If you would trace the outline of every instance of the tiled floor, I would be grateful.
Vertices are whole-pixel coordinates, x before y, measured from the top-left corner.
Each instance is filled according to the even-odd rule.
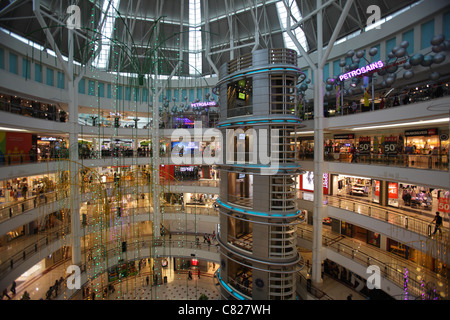
[[[119,284],[115,283],[115,292],[104,298],[111,300],[198,300],[202,294],[205,294],[209,300],[218,300],[220,296],[218,289],[214,283],[213,274],[214,270],[211,267],[208,273],[202,272],[200,278],[195,273],[190,281],[188,276],[185,272],[177,273],[179,272],[168,271],[163,274],[167,276],[167,282],[156,286],[147,285],[145,280],[149,270],[142,269],[142,276],[134,277],[128,281],[123,281]],[[16,295],[12,295],[10,291],[8,294],[13,300],[19,300],[25,291],[29,293],[31,300],[45,299],[48,288],[55,283],[57,279],[64,274],[66,265],[62,264],[58,266],[22,283],[17,283]],[[52,299],[65,299],[63,292],[58,298],[52,297]],[[97,294],[95,299],[102,299],[101,295]],[[9,299],[4,296],[4,300]]]
[[[202,271],[200,280],[195,272],[190,281],[186,272],[177,272],[166,269],[162,276],[167,276],[167,283],[165,283],[154,286],[146,284],[146,277],[149,272],[149,267],[143,268],[141,276],[134,277],[128,281],[123,281],[119,284],[115,284],[115,292],[104,298],[110,300],[198,300],[202,294],[205,294],[209,300],[220,300],[221,296],[213,278],[213,272],[217,269],[218,265],[214,266],[214,270],[211,266],[207,273]],[[28,292],[32,300],[45,299],[46,293],[49,287],[54,284],[55,280],[64,274],[66,264],[62,264],[52,269],[37,275],[25,282],[17,284],[16,295],[9,294],[12,299],[16,300],[20,299],[24,291]],[[331,298],[335,300],[346,300],[348,295],[352,294],[354,300],[364,300],[365,298],[351,289],[328,277],[324,277],[321,289]],[[52,297],[52,299],[65,300],[64,294],[60,294],[57,298]],[[102,294],[97,294],[95,299],[102,299]],[[302,253],[307,260],[308,258],[308,253]],[[4,300],[8,300],[5,296]]]

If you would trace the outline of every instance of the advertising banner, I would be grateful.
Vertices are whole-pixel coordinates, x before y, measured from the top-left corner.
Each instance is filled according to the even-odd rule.
[[[388,186],[388,190],[389,196],[388,194],[389,199],[398,199],[398,183],[394,183],[390,182]]]
[[[28,156],[30,150],[32,146],[32,134],[28,133],[12,132],[6,132],[5,147],[5,154],[11,157],[11,161],[20,161],[20,155]]]
[[[450,213],[450,209],[449,198],[441,198],[443,197],[439,198],[438,207],[438,211],[444,213]]]
[[[389,136],[391,137],[386,137],[384,141],[384,153],[386,154],[395,155],[397,154],[398,138],[393,136]]]
[[[369,137],[360,137],[359,140],[359,153],[362,154],[370,154],[371,148],[371,138]]]

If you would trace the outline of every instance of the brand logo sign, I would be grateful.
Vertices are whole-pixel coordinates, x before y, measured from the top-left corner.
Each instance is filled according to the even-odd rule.
[[[380,61],[372,63],[369,65],[357,69],[341,75],[339,77],[340,81],[346,80],[350,79],[354,77],[360,76],[367,73],[380,69],[384,67],[384,63],[380,59]]]
[[[192,102],[191,107],[195,108],[193,107],[201,107],[216,106],[216,103],[213,101],[207,101],[209,102],[203,102],[193,103]]]

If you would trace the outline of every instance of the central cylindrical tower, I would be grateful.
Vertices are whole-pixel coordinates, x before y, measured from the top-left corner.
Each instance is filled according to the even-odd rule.
[[[217,127],[221,130],[223,142],[223,160],[219,167],[221,180],[218,203],[220,212],[220,230],[218,236],[221,252],[221,264],[218,275],[223,297],[230,299],[279,300],[295,299],[295,274],[298,270],[300,258],[296,245],[296,224],[303,222],[295,201],[295,177],[302,172],[297,160],[295,133],[302,125],[297,113],[297,86],[299,78],[302,73],[297,67],[297,52],[289,49],[263,49],[248,54],[228,62],[221,67],[217,89],[219,90],[221,119]]]

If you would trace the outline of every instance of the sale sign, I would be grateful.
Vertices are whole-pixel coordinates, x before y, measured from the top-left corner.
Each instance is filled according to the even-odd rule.
[[[370,154],[371,148],[371,138],[369,137],[359,137],[359,153],[362,154]]]
[[[328,194],[329,188],[329,174],[327,173],[323,173],[323,194],[326,195]]]
[[[450,213],[450,209],[449,198],[439,198],[438,207],[438,211],[444,213]]]
[[[384,153],[387,154],[397,154],[397,137],[392,136],[390,137],[386,137],[384,141]]]
[[[389,199],[398,199],[398,184],[396,183],[389,183],[388,186]]]
[[[378,198],[380,191],[380,181],[376,180],[375,181],[375,196],[377,196]]]

